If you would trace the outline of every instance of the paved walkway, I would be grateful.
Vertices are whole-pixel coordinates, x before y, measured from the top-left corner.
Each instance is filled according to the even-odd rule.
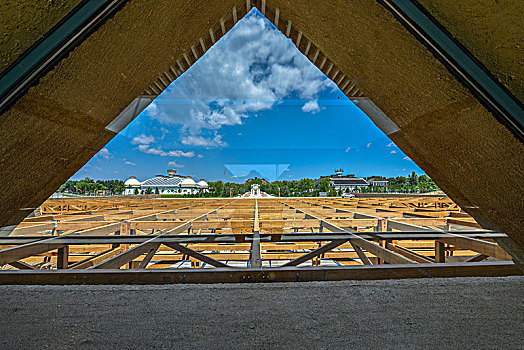
[[[298,283],[277,284],[206,285],[138,286],[0,286],[0,349],[50,348],[55,349],[129,349],[134,348],[153,349],[423,349],[524,349],[524,277],[472,278]]]

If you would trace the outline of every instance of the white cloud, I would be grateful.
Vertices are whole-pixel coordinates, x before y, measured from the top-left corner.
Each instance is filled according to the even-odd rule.
[[[320,108],[317,100],[310,100],[302,107],[302,111],[306,113],[310,113],[309,112],[313,114],[318,113],[320,110]]]
[[[201,154],[198,154],[197,157],[201,159],[205,157]]]
[[[143,144],[138,146],[139,151],[143,152],[143,153],[156,155],[167,156],[167,153],[159,148],[151,148],[147,145]]]
[[[134,163],[125,159],[124,158],[124,163],[127,165],[136,166],[136,163]]]
[[[270,109],[285,97],[292,95],[302,99],[311,100],[302,107],[312,113],[319,110],[316,98],[322,90],[336,87],[309,60],[300,53],[289,39],[272,27],[268,21],[257,14],[251,14],[238,22],[236,26],[195,64],[171,85],[162,95],[159,101],[152,103],[146,110],[147,115],[165,125],[180,125],[184,144],[199,145],[214,147],[228,145],[223,141],[214,139],[210,140],[203,138],[203,130],[218,130],[224,126],[242,125],[244,119],[260,111]]]
[[[185,151],[176,150],[175,151],[171,151],[167,152],[167,154],[168,156],[179,157],[193,158],[195,155],[196,154],[192,151],[184,152]]]
[[[147,136],[145,134],[141,134],[137,136],[133,138],[134,139],[130,142],[133,144],[146,144],[146,145],[154,142],[156,138],[151,135]]]
[[[168,166],[182,168],[184,167],[184,165],[176,163],[176,161],[170,161],[169,163],[168,161]]]
[[[345,151],[346,153],[350,151],[351,149],[351,147],[348,147]]]
[[[107,159],[111,157],[112,154],[109,152],[107,148],[105,148],[101,149],[98,153],[98,155],[102,157]]]
[[[149,154],[158,155],[164,157],[170,156],[171,157],[182,157],[191,158],[195,156],[195,153],[192,151],[185,152],[180,150],[166,151],[163,150],[159,147],[155,148],[148,146],[150,145],[140,144],[142,145],[138,145],[138,150],[144,153]]]
[[[365,146],[368,148],[370,148],[372,144],[373,143],[369,143]]]
[[[406,156],[402,158],[405,160],[412,161],[410,157]]]
[[[391,154],[395,154],[398,152],[395,150],[390,151]]]
[[[385,146],[388,147],[396,147],[396,145],[392,142],[387,145]]]
[[[223,147],[228,146],[226,142],[222,141],[222,136],[220,135],[216,135],[212,138],[206,138],[201,136],[195,135],[187,135],[182,138],[181,141],[183,144],[188,145],[206,147]]]

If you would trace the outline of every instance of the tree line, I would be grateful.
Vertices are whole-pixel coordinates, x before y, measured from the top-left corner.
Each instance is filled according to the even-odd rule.
[[[113,194],[121,194],[125,190],[124,181],[118,180],[95,180],[88,177],[81,180],[69,180],[61,186],[60,185],[59,191],[77,194],[90,194],[95,193],[99,191],[107,191]]]
[[[275,181],[270,183],[261,179],[254,179],[242,184],[218,181],[209,182],[210,190],[208,196],[217,197],[226,197],[239,195],[250,191],[252,184],[256,183],[260,185],[260,190],[271,195],[285,197],[310,196],[318,197],[322,191],[328,196],[340,196],[343,192],[350,193],[349,188],[344,191],[340,190],[336,190],[330,186],[330,179],[327,177],[316,181],[312,179],[306,178],[300,180],[280,181]],[[372,186],[355,189],[354,192],[369,193],[387,193],[391,192],[410,193],[422,193],[431,192],[439,189],[430,177],[426,175],[418,175],[414,172],[406,177],[400,176],[388,178],[389,183],[389,187]]]
[[[163,196],[176,197],[227,197],[240,195],[250,191],[252,184],[259,184],[261,191],[265,192],[271,195],[284,197],[313,196],[319,196],[322,191],[329,196],[340,196],[344,192],[350,192],[349,189],[342,191],[333,189],[330,185],[330,179],[327,177],[316,181],[312,179],[306,178],[300,180],[280,181],[268,182],[262,179],[252,179],[245,183],[238,183],[218,181],[209,181],[209,192],[190,195],[173,194]],[[353,190],[356,192],[369,193],[385,193],[389,192],[412,193],[424,193],[434,191],[439,189],[438,187],[428,175],[418,175],[414,172],[406,177],[400,176],[387,178],[389,182],[389,187],[370,186]],[[95,180],[87,177],[81,180],[69,180],[60,187],[59,191],[80,194],[93,194],[100,190],[107,191],[111,194],[121,194],[125,189],[124,182],[120,180]],[[158,194],[160,190],[156,189],[141,190],[135,189],[135,194]]]

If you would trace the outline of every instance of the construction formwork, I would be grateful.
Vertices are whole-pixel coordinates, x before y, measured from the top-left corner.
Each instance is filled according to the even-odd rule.
[[[508,239],[505,234],[486,230],[448,198],[419,196],[415,197],[349,198],[279,198],[257,199],[229,198],[169,199],[124,199],[100,198],[50,199],[40,207],[38,215],[24,220],[9,236],[0,238],[0,284],[179,283],[252,282],[473,276],[498,276],[517,275],[522,273],[511,260],[511,256],[498,244]]]

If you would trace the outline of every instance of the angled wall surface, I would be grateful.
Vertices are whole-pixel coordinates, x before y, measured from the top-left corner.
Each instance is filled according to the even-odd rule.
[[[112,123],[137,97],[151,99],[192,64],[254,5],[286,35],[290,37],[302,52],[350,97],[355,100],[401,149],[429,174],[446,193],[485,227],[503,231],[523,248],[524,147],[439,61],[378,2],[330,0],[314,2],[276,0],[260,1],[225,0],[207,1],[129,0],[126,5],[61,61],[7,111],[0,118],[0,181],[3,193],[0,203],[0,226],[15,225],[40,204],[108,142],[131,119]],[[522,7],[522,2],[512,1],[496,4],[482,0],[487,7],[451,5],[451,1],[419,1],[522,102],[523,94],[522,51],[515,11]],[[378,117],[365,107],[366,101],[372,101],[387,117]],[[506,44],[503,50],[495,46],[501,42]]]

